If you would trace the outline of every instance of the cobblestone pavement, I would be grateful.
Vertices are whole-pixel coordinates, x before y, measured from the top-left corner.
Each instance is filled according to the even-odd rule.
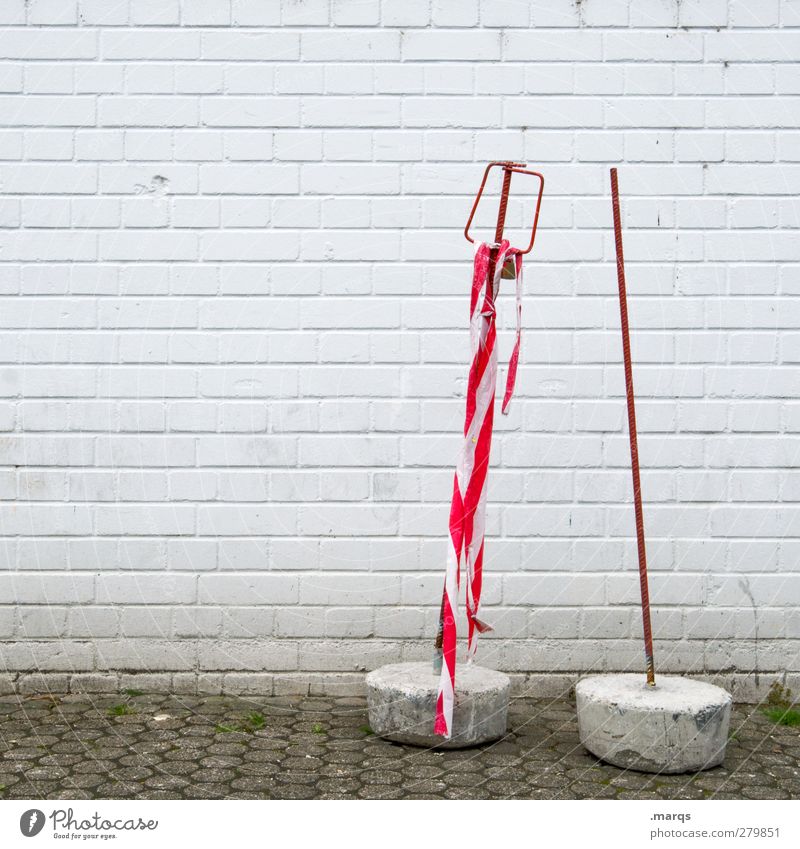
[[[531,798],[535,799],[588,798],[691,799],[712,798],[800,798],[800,728],[773,724],[757,706],[737,705],[734,711],[725,765],[697,775],[670,776],[648,775],[606,766],[585,752],[578,741],[574,704],[567,700],[516,699],[512,702],[509,733],[502,741],[473,750],[438,752],[393,744],[374,737],[368,726],[363,698],[250,698],[149,695],[130,692],[122,696],[0,697],[0,798],[255,798]]]

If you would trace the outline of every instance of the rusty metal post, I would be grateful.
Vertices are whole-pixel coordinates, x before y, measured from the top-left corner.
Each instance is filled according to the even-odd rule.
[[[495,233],[495,246],[490,249],[490,252],[487,275],[489,282],[493,281],[496,267],[496,261],[500,245],[503,236],[512,172],[511,162],[503,167],[503,180],[498,209]],[[492,301],[496,293],[492,288]]]
[[[623,356],[625,376],[634,506],[637,541],[642,616],[647,676],[647,684],[655,687],[655,680],[645,542],[639,465],[634,393],[630,347],[630,342],[621,222],[617,174],[617,168],[611,168],[610,173],[615,241]]]

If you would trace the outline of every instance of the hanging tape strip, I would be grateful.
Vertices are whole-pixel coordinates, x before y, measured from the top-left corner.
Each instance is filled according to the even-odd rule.
[[[506,386],[501,413],[507,415],[510,402],[514,391],[519,358],[521,342],[522,287],[522,256],[521,251],[511,248],[505,256],[511,255],[511,260],[515,263],[516,303],[515,307],[516,313],[516,335],[515,344],[509,362]]]

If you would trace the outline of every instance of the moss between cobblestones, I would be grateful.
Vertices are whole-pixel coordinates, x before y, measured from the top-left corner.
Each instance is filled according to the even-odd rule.
[[[255,711],[250,711],[240,722],[226,723],[219,723],[215,726],[215,730],[219,733],[232,733],[236,732],[251,733],[258,731],[264,728],[266,724],[266,719],[263,713]]]
[[[122,703],[112,706],[107,709],[108,716],[117,717],[136,714],[136,707],[127,703]]]
[[[800,711],[794,710],[789,708],[785,709],[781,707],[773,707],[764,710],[764,713],[769,719],[778,724],[792,727],[796,726],[800,726]]]
[[[791,690],[782,686],[777,680],[772,686],[766,700],[767,707],[763,711],[764,715],[776,724],[792,727],[800,726],[800,712],[793,707],[794,701]]]
[[[246,722],[250,730],[258,730],[264,727],[266,722],[264,715],[258,712],[251,712],[248,716]]]

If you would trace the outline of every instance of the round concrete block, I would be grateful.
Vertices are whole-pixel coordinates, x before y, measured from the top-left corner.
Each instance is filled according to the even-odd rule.
[[[671,773],[694,772],[719,765],[723,760],[727,741],[732,699],[726,691],[711,684],[675,676],[657,676],[656,687],[647,687],[644,674],[610,674],[584,678],[575,686],[580,742],[595,756],[618,767],[653,773]]]
[[[433,672],[431,663],[412,662],[388,665],[369,673],[366,678],[369,725],[375,734],[393,741],[427,747],[462,748],[476,745],[497,739],[506,732],[510,684],[510,679],[504,674],[471,664],[459,664],[457,671],[452,735],[449,740],[433,733],[439,676]]]

